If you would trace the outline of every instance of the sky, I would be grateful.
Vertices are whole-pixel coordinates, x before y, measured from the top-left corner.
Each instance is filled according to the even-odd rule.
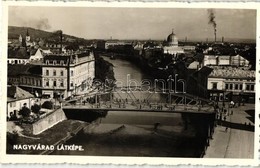
[[[145,39],[164,40],[173,30],[179,39],[185,39],[186,36],[188,40],[201,39],[214,39],[214,29],[213,24],[209,24],[209,9],[169,8],[138,8],[86,7],[63,7],[11,6],[10,5],[8,13],[8,26],[15,26],[30,27],[48,31],[62,30],[66,34],[72,35],[88,39],[108,39],[112,37],[114,39]],[[214,19],[217,31],[217,38],[220,39],[223,35],[226,39],[230,38],[235,39],[256,39],[256,10],[234,9],[213,9]]]

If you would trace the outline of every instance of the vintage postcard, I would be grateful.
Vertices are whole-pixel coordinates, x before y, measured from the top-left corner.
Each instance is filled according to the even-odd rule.
[[[187,164],[198,165],[258,165],[259,133],[259,86],[259,57],[259,15],[260,3],[198,3],[194,4],[161,2],[156,3],[130,2],[3,2],[3,13],[1,71],[1,163],[94,163],[168,165]]]

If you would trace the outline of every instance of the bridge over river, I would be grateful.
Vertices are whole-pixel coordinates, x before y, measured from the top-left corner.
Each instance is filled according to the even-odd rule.
[[[83,95],[71,100],[67,101],[62,107],[64,109],[76,109],[80,110],[103,111],[129,111],[138,112],[136,111],[145,112],[152,112],[175,113],[190,113],[211,114],[215,113],[214,107],[214,103],[206,99],[185,93],[170,92],[166,90],[158,92],[159,91],[144,91],[140,90],[140,87],[135,87],[135,90],[128,87],[117,87],[112,90],[108,91],[103,89],[93,93]],[[159,101],[151,98],[157,94],[163,95]]]

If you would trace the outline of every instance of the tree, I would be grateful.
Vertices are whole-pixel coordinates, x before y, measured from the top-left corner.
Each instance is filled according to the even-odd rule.
[[[41,107],[40,105],[36,104],[34,104],[31,108],[32,112],[36,114],[39,114]]]
[[[46,101],[42,104],[42,108],[51,109],[53,108],[53,103],[50,101]]]
[[[19,115],[22,115],[24,117],[22,118],[29,117],[31,112],[31,110],[27,107],[26,106],[22,107],[23,108],[19,111]]]

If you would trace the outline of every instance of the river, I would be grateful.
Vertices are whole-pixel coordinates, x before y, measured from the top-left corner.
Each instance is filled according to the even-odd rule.
[[[106,117],[100,119],[96,122],[87,127],[85,127],[81,133],[77,135],[67,142],[67,144],[73,144],[82,145],[85,151],[56,151],[52,154],[59,155],[76,155],[111,156],[139,156],[162,157],[197,157],[200,155],[196,151],[196,143],[191,143],[194,139],[194,130],[184,130],[182,119],[180,114],[170,113],[143,112],[109,111]],[[138,82],[145,79],[153,79],[148,75],[143,73],[139,67],[128,61],[119,59],[114,60],[104,57],[105,60],[113,64],[116,81],[121,81],[123,87],[127,81],[127,76]],[[152,100],[159,102],[163,97],[165,95],[155,94]],[[141,99],[145,97],[145,93],[142,94],[138,95],[135,95]]]

